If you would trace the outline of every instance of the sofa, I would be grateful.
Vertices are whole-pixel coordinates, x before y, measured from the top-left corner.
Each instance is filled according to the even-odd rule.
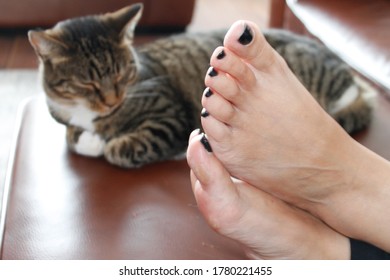
[[[374,0],[370,1],[362,0],[347,0],[339,1],[317,0],[272,0],[270,22],[270,27],[288,29],[298,33],[309,35],[318,39],[338,55],[364,77],[378,87],[379,90],[387,95],[390,95],[390,1],[386,0]]]

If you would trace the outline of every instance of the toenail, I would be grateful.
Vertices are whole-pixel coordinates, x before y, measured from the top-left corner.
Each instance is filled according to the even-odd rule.
[[[200,140],[201,143],[208,152],[211,153],[212,151],[211,145],[210,144],[205,134],[203,132],[203,134]]]
[[[205,117],[209,116],[209,113],[204,107],[201,112],[201,117],[207,118]]]
[[[210,67],[209,72],[208,70],[208,74],[210,77],[214,77],[218,75],[218,72],[213,68],[215,67]]]
[[[226,54],[223,49],[217,56],[217,58],[218,60],[223,59],[226,55]]]
[[[245,25],[245,29],[243,33],[239,38],[238,41],[243,45],[248,45],[253,39],[253,35],[251,30],[249,26],[247,25]]]
[[[207,87],[204,92],[204,96],[208,98],[209,97],[212,95],[213,95],[213,93],[209,87]]]

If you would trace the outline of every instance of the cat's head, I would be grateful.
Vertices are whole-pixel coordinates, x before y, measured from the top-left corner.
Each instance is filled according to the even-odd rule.
[[[137,74],[137,59],[131,47],[135,28],[142,14],[142,4],[135,4],[112,13],[71,19],[60,22],[50,29],[42,31],[29,31],[28,36],[30,42],[39,58],[44,88],[50,103],[55,103],[58,108],[77,106],[82,106],[100,116],[108,115],[122,103],[125,97],[126,88],[135,81]],[[63,112],[54,112],[59,116]]]

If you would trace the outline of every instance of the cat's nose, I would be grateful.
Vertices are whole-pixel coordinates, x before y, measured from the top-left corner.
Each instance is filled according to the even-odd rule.
[[[107,92],[104,96],[104,101],[103,101],[106,106],[111,107],[112,107],[118,104],[119,100],[119,98],[116,94],[115,91],[109,92]]]

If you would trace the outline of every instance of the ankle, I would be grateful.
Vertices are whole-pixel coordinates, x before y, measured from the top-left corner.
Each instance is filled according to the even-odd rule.
[[[345,152],[340,157],[340,176],[337,184],[327,190],[329,193],[323,195],[317,202],[306,209],[321,219],[334,229],[348,237],[365,241],[381,248],[390,250],[390,241],[387,240],[390,233],[390,226],[387,222],[387,218],[390,213],[388,206],[388,202],[390,199],[390,179],[388,175],[390,168],[390,163],[373,152],[362,146],[351,138]]]
[[[306,191],[303,204],[301,207],[315,214],[318,212],[321,207],[328,205],[336,198],[345,194],[353,184],[356,169],[360,163],[356,160],[355,156],[359,149],[356,148],[356,142],[342,129],[332,120],[329,123],[322,126],[322,139],[315,144],[315,151],[312,153],[311,164],[313,168],[311,175],[305,184]]]

